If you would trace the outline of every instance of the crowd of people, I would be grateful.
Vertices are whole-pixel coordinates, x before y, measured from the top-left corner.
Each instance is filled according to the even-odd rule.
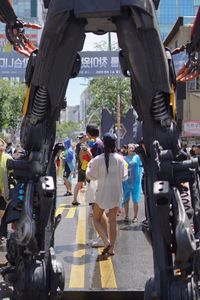
[[[79,198],[79,193],[85,186],[87,201],[91,208],[91,214],[93,217],[93,223],[98,236],[91,244],[92,247],[103,247],[102,255],[115,255],[115,243],[117,235],[117,217],[123,208],[124,212],[124,222],[128,224],[131,223],[138,223],[138,218],[139,204],[141,200],[143,169],[141,160],[136,150],[137,145],[133,144],[123,145],[120,150],[116,148],[116,135],[110,132],[106,133],[101,139],[99,136],[99,130],[97,126],[88,124],[85,131],[77,136],[78,141],[75,145],[70,138],[67,138],[61,143],[55,159],[57,170],[62,166],[62,170],[63,182],[66,188],[65,196],[73,196],[72,205],[76,206],[80,205]],[[13,146],[12,143],[7,143],[2,139],[0,139],[0,219],[2,220],[5,209],[9,201],[9,191],[8,172],[6,166],[7,159],[18,159],[25,153],[20,145]],[[200,144],[194,145],[190,148],[184,143],[182,147],[183,154],[189,158],[193,156],[199,157],[200,153]],[[133,211],[130,210],[130,203],[132,202]],[[71,183],[75,177],[75,186]],[[1,234],[0,229],[0,239],[5,238]]]
[[[99,130],[97,126],[88,124],[86,127],[86,132],[79,134],[77,144],[73,146],[70,139],[63,140],[64,150],[60,156],[63,168],[63,178],[66,189],[64,196],[73,196],[72,205],[76,206],[80,205],[78,197],[80,191],[85,185],[87,190],[86,195],[87,201],[91,208],[92,212],[94,226],[98,234],[98,238],[90,244],[93,247],[104,246],[103,255],[115,255],[115,244],[117,233],[117,217],[121,209],[124,208],[125,214],[124,222],[129,223],[129,222],[138,223],[138,215],[139,203],[141,199],[142,186],[141,184],[143,171],[141,159],[136,153],[134,144],[124,145],[119,151],[116,146],[116,135],[109,132],[100,139],[99,134]],[[77,172],[77,180],[72,193],[72,179]],[[133,215],[129,210],[129,204],[131,200],[133,203]]]

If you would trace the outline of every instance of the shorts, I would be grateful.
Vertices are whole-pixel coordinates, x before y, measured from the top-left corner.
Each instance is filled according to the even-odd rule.
[[[80,169],[78,169],[78,182],[85,182],[86,178],[86,174],[85,176],[86,172],[84,170]]]
[[[6,199],[5,201],[4,197],[0,196],[0,210],[5,210],[6,208],[6,204],[7,206]]]
[[[65,166],[63,174],[63,178],[64,177],[68,178],[70,176],[71,172],[71,171],[67,163],[65,161]]]
[[[140,194],[133,192],[135,191],[130,189],[125,191],[124,190],[123,197],[122,206],[123,208],[128,199],[130,199],[134,202],[132,203],[138,204],[141,198]]]

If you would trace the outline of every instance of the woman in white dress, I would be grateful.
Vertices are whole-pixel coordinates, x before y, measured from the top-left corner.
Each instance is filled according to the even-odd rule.
[[[95,228],[102,239],[104,243],[104,248],[102,254],[114,255],[114,247],[116,239],[117,231],[117,213],[120,206],[121,201],[123,192],[122,187],[122,182],[128,178],[128,169],[127,164],[121,155],[116,153],[116,136],[110,133],[106,133],[103,138],[104,148],[105,152],[91,160],[88,166],[86,173],[86,177],[91,180],[97,180],[97,188],[95,196],[95,202],[93,210],[93,219]],[[109,210],[108,219],[109,217],[109,236],[100,221],[104,210]]]

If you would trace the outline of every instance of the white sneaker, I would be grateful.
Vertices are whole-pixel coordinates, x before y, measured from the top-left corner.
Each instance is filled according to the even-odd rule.
[[[103,242],[100,237],[95,238],[97,239],[91,241],[90,244],[91,247],[94,248],[99,248],[104,246]]]

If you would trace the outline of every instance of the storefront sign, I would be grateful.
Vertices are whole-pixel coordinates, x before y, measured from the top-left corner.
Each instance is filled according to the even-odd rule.
[[[200,136],[200,122],[199,120],[195,120],[193,121],[184,121],[183,124],[183,128],[182,135],[183,137]]]

